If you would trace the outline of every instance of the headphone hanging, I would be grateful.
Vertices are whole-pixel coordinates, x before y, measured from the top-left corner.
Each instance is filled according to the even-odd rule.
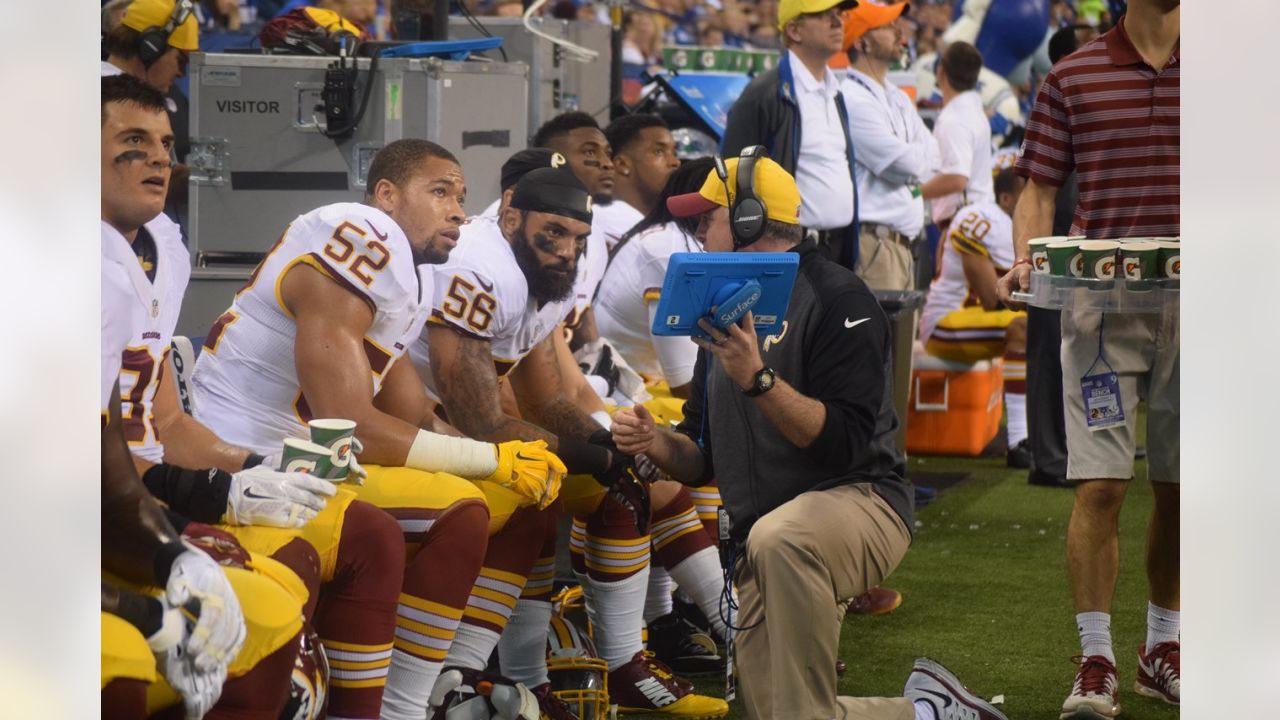
[[[191,0],[176,0],[174,7],[167,21],[163,26],[155,26],[142,31],[138,43],[138,57],[147,69],[157,61],[167,52],[169,45],[169,38],[177,28],[184,24],[194,11]]]
[[[736,197],[730,207],[730,220],[735,251],[755,242],[763,235],[767,217],[767,208],[754,192],[754,171],[757,160],[767,156],[764,146],[759,145],[745,147],[740,153],[736,179],[737,192]]]

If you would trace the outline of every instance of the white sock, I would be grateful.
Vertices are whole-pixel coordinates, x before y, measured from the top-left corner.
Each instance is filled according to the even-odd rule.
[[[1148,652],[1157,644],[1164,642],[1180,642],[1180,612],[1159,607],[1149,602],[1148,606],[1146,647]]]
[[[643,648],[642,635],[643,613],[648,581],[649,566],[621,581],[603,582],[582,574],[577,576],[584,586],[590,586],[589,600],[585,605],[594,630],[594,640],[600,657],[607,662],[610,671],[627,663]]]
[[[549,623],[552,613],[552,604],[547,601],[520,598],[498,643],[501,674],[532,689],[549,681],[546,663],[546,647]]]
[[[721,601],[724,583],[717,548],[709,547],[696,552],[669,570],[671,576],[685,592],[691,596],[707,618],[713,630],[721,638],[725,637],[726,627],[721,615]]]
[[[1081,638],[1082,654],[1087,657],[1097,655],[1105,656],[1110,662],[1115,663],[1115,658],[1112,647],[1112,641],[1110,625],[1110,614],[1102,612],[1085,612],[1076,614],[1078,630]]]
[[[1028,437],[1026,406],[1026,395],[1022,393],[1010,393],[1006,392],[1004,396],[1007,415],[1007,431],[1008,447],[1012,448],[1020,442]]]
[[[666,569],[659,565],[651,565],[643,616],[646,624],[673,612],[672,591],[674,584]]]
[[[380,720],[422,720],[427,714],[430,694],[441,669],[441,663],[427,661],[394,648],[392,655],[392,661],[383,695]]]
[[[499,635],[489,629],[469,624],[464,622],[458,628],[443,666],[458,666],[475,670],[485,670],[493,650],[499,640]]]
[[[929,701],[923,700],[917,700],[913,702],[915,714],[915,720],[938,720],[936,711],[934,707]]]

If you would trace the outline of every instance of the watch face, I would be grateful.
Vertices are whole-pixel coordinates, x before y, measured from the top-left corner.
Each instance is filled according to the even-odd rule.
[[[766,390],[771,388],[775,382],[775,378],[772,372],[761,373],[758,383],[760,388]]]

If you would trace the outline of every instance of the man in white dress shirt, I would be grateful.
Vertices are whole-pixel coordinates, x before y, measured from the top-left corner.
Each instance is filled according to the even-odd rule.
[[[961,207],[982,202],[994,202],[990,124],[980,96],[975,89],[982,66],[982,56],[976,48],[965,42],[953,42],[942,52],[937,69],[938,86],[943,96],[943,107],[935,123],[933,133],[938,143],[941,159],[936,175],[921,187],[922,196],[931,202],[933,219],[945,236],[950,220]]]
[[[856,162],[860,223],[859,251],[856,272],[872,289],[909,290],[914,288],[912,244],[924,227],[924,208],[918,185],[931,175],[938,162],[938,144],[922,121],[911,99],[887,77],[892,65],[901,57],[905,41],[899,18],[907,7],[905,3],[883,6],[866,3],[845,13],[845,42],[850,63],[840,86],[849,119],[849,132],[857,151]]]

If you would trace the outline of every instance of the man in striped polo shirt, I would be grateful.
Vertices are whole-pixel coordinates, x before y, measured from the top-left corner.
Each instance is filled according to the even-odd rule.
[[[1175,303],[1158,314],[1108,314],[1068,311],[1062,313],[1062,361],[1068,449],[1068,477],[1079,482],[1067,537],[1068,563],[1084,657],[1060,718],[1112,718],[1119,712],[1117,675],[1110,631],[1110,608],[1118,570],[1118,516],[1133,468],[1136,439],[1136,405],[1140,397],[1148,403],[1148,472],[1156,500],[1150,524],[1146,566],[1150,587],[1147,642],[1139,649],[1135,691],[1177,705],[1180,694],[1179,631],[1179,314]],[[1014,214],[1015,266],[1000,282],[1001,297],[1008,303],[1011,291],[1029,287],[1028,239],[1050,234],[1057,190],[1074,168],[1080,188],[1071,233],[1099,239],[1179,235],[1179,0],[1130,0],[1127,14],[1116,27],[1058,63],[1044,80],[1016,169],[1029,180]],[[1100,380],[1089,401],[1092,408],[1099,390],[1120,400],[1123,421],[1106,427],[1086,419],[1085,378]]]

